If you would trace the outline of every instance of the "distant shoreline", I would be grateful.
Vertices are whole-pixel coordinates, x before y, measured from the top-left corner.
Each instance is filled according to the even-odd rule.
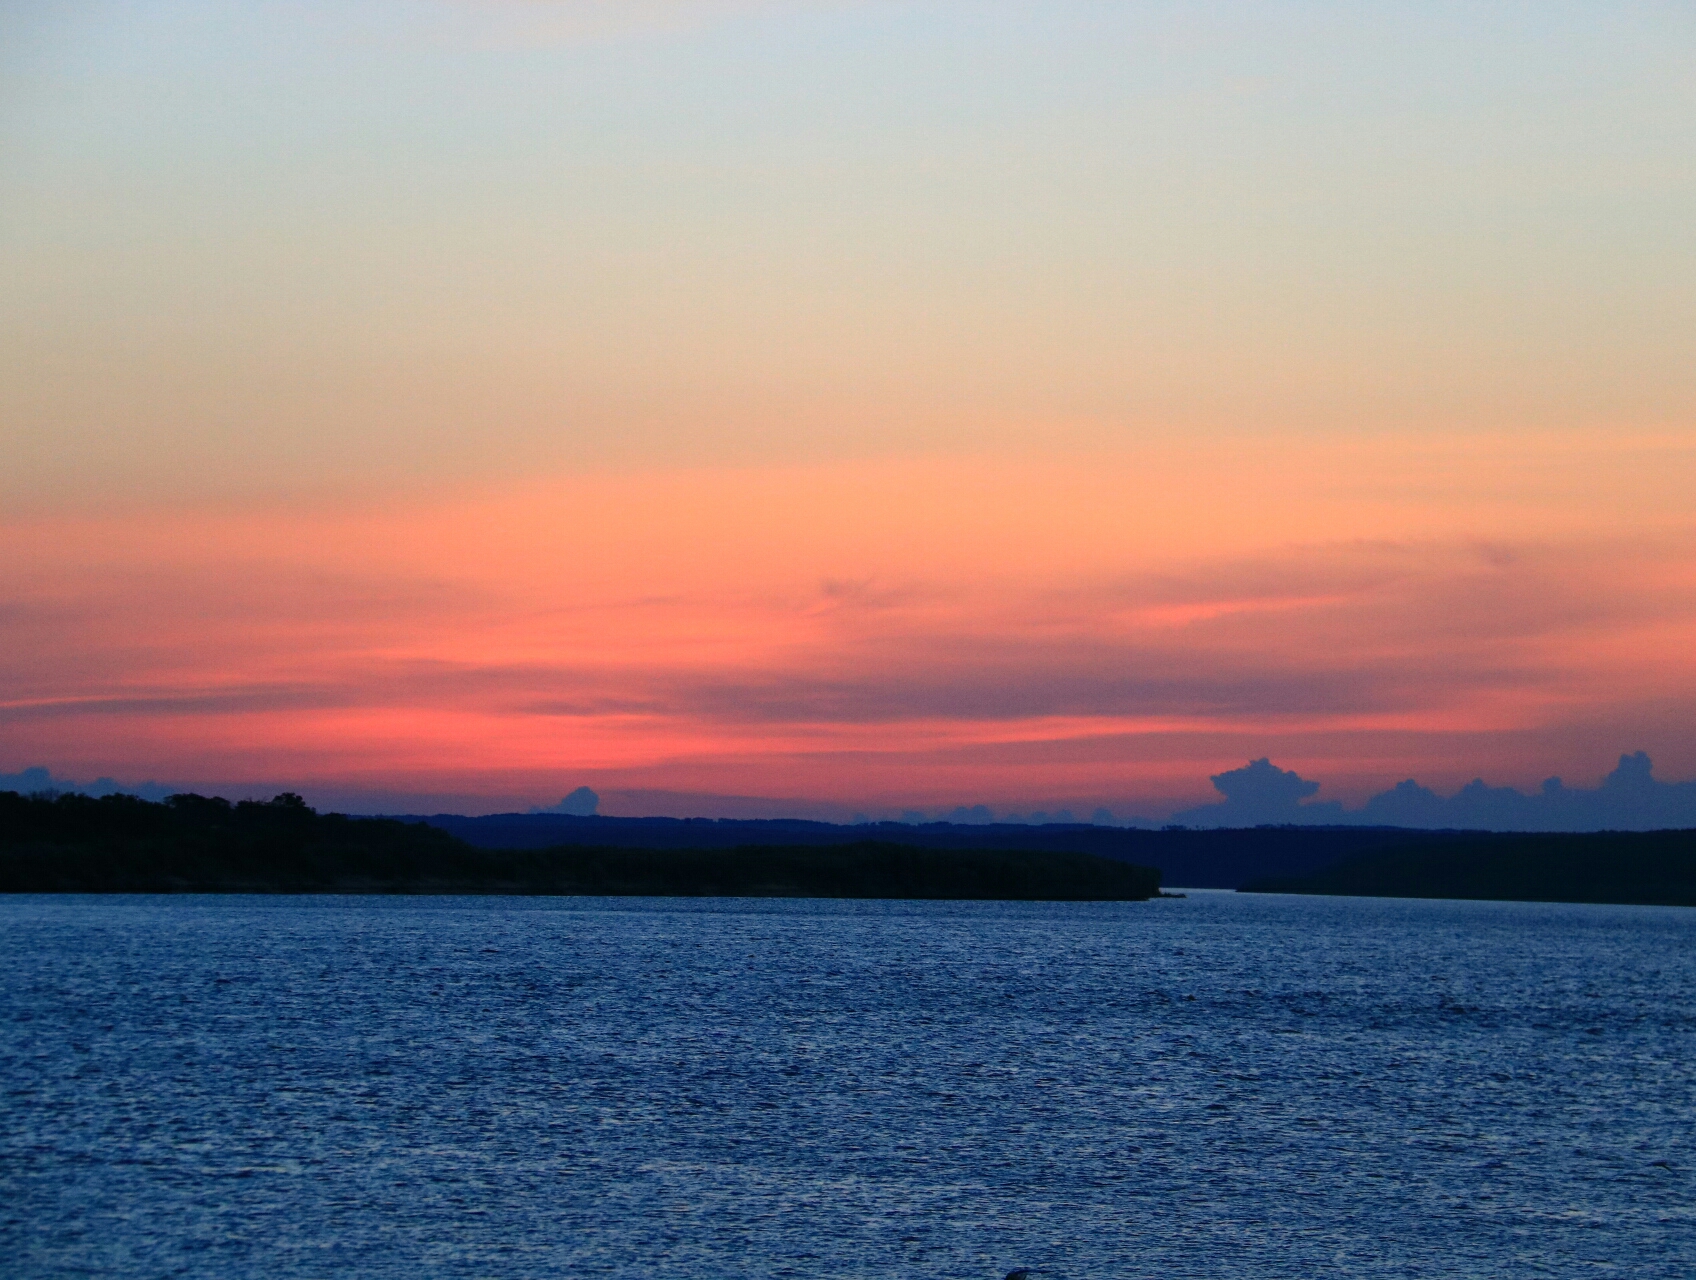
[[[446,865],[436,858],[407,859],[384,870],[363,867],[364,859],[306,853],[271,868],[244,858],[221,858],[154,850],[143,856],[48,849],[0,856],[0,893],[163,894],[212,893],[391,895],[710,897],[1045,901],[1143,901],[1159,895],[1157,871],[1087,855],[994,851],[935,851],[884,843],[827,848],[758,847],[711,851],[574,848],[510,852],[477,852]]]
[[[28,797],[0,792],[0,893],[291,893],[852,898],[962,900],[1138,901],[1159,893],[1160,872],[1115,859],[1071,851],[925,848],[877,840],[835,845],[752,845],[713,849],[652,849],[562,845],[543,849],[483,849],[423,823],[317,814],[295,796],[236,803],[188,795],[157,804],[129,797]]]
[[[1350,858],[1308,875],[1260,878],[1242,886],[1241,892],[1319,895],[1637,905],[1696,906],[1696,830],[1479,836],[1433,844],[1411,841],[1400,847]]]
[[[149,894],[289,894],[749,898],[996,901],[1143,901],[1160,896],[1157,871],[1088,855],[993,851],[939,851],[887,844],[864,844],[827,848],[766,846],[713,851],[564,848],[536,851],[475,851],[455,868],[432,858],[408,859],[385,870],[364,868],[363,859],[305,853],[272,868],[249,860],[154,850],[145,855],[43,849],[0,856],[0,893]]]
[[[294,795],[237,803],[185,794],[157,803],[126,796],[0,794],[0,892],[137,893],[293,893],[854,898],[935,900],[1132,901],[1158,896],[1161,883],[1279,893],[1696,906],[1696,831],[1530,834],[1281,828],[1128,832],[1082,827],[985,829],[943,824],[855,839],[856,830],[795,823],[584,823],[571,829],[585,837],[538,847],[491,847],[482,841],[509,828],[498,824],[470,840],[435,823],[317,813]]]

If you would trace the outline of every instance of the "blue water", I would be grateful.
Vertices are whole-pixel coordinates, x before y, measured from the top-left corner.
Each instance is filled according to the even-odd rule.
[[[1052,1277],[1576,1276],[1691,1277],[1696,1264],[1696,910],[1199,895],[1140,904],[946,904],[720,900],[37,897],[0,898],[0,1270],[11,1276],[715,1276],[996,1277],[1021,1264]]]

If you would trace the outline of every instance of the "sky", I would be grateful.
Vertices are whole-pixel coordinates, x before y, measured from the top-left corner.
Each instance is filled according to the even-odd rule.
[[[1624,752],[1648,751],[1661,778],[1696,778],[1696,15],[1689,5],[492,0],[22,3],[0,10],[0,767],[237,793],[285,787],[348,810],[527,808],[592,785],[608,813],[876,815],[964,806],[1159,814],[1218,799],[1208,777],[1266,757],[1351,806],[1395,783],[1596,786]]]

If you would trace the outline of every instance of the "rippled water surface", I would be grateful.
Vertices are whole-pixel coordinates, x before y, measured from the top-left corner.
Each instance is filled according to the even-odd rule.
[[[1053,1277],[1574,1276],[1688,1277],[1696,1272],[1696,910],[1298,898],[1202,893],[1143,904],[982,904],[550,899],[13,897],[1,899],[0,1252],[8,1275],[996,1277],[1021,1264]]]

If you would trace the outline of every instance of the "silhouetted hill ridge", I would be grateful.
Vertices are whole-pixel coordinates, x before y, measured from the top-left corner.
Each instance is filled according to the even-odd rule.
[[[732,819],[584,816],[512,813],[471,817],[447,814],[404,817],[399,821],[424,822],[485,848],[538,848],[565,842],[636,848],[720,848],[759,844],[826,845],[876,840],[937,849],[1026,849],[1089,854],[1159,869],[1167,886],[1234,888],[1259,877],[1309,874],[1359,853],[1413,840],[1438,842],[1481,833],[1411,831],[1395,827],[1269,825],[1247,828],[1213,828],[1153,830],[1078,824],[869,823],[850,826],[800,819]]]

